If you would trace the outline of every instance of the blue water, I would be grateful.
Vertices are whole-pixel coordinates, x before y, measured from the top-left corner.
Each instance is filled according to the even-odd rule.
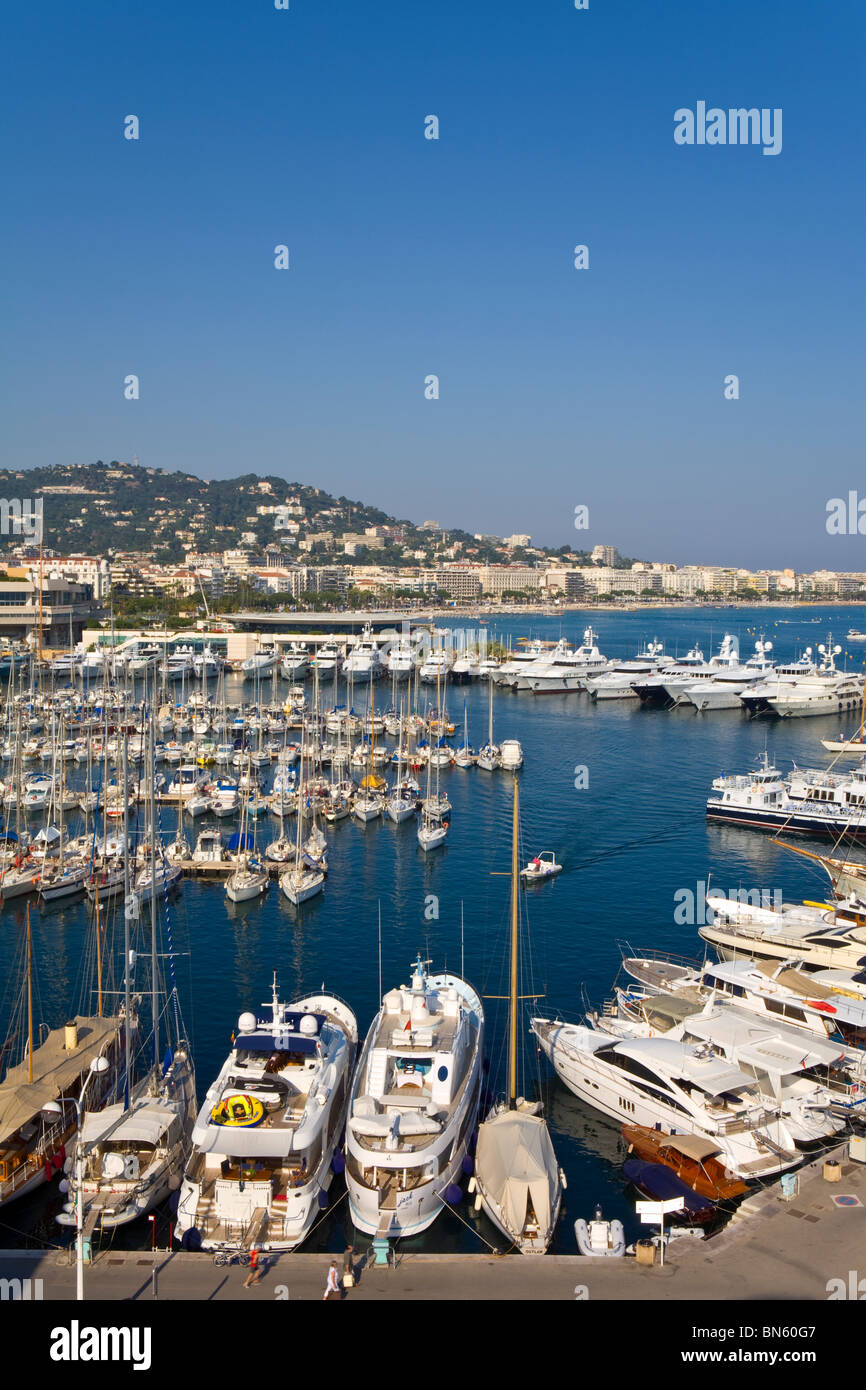
[[[779,888],[787,898],[822,898],[828,882],[808,861],[783,851],[760,832],[705,823],[705,801],[712,778],[723,771],[747,770],[767,747],[781,767],[825,762],[819,740],[839,731],[836,717],[750,722],[738,711],[707,713],[642,709],[634,702],[593,703],[584,695],[534,697],[497,690],[494,699],[495,737],[520,739],[526,759],[520,778],[522,856],[552,848],[566,868],[559,878],[524,893],[531,945],[531,979],[524,977],[524,990],[542,994],[538,1011],[580,1012],[583,992],[596,1005],[608,994],[621,960],[616,941],[699,955],[697,928],[675,923],[676,893],[712,879],[713,888]],[[200,1096],[224,1061],[238,1013],[269,999],[275,969],[283,999],[323,985],[351,1003],[363,1036],[378,1006],[378,915],[382,912],[382,988],[406,981],[417,950],[434,960],[434,968],[461,968],[461,915],[466,977],[485,994],[504,993],[509,905],[512,785],[508,774],[453,769],[441,774],[454,807],[447,846],[427,856],[417,846],[414,823],[344,821],[325,830],[332,844],[325,893],[297,910],[273,886],[263,903],[229,905],[220,886],[187,881],[170,906],[178,983],[194,1050]],[[605,655],[627,658],[648,638],[665,639],[667,653],[682,653],[697,640],[709,657],[727,630],[736,633],[746,654],[762,630],[781,662],[862,622],[861,609],[762,611],[705,609],[656,613],[607,612],[498,620],[496,635],[579,638],[591,615]],[[555,1079],[526,1036],[524,1090],[543,1094],[556,1151],[568,1178],[566,1205],[554,1249],[574,1251],[573,1222],[601,1201],[606,1215],[623,1219],[630,1240],[641,1234],[620,1168],[624,1159],[617,1126],[578,1101]],[[42,1015],[53,1027],[76,1010],[87,916],[85,903],[44,910],[31,906]],[[6,1207],[0,1214],[2,1240],[57,1240],[55,1188]],[[479,1235],[501,1246],[502,1238],[463,1201],[460,1219],[446,1211],[413,1247],[428,1250],[483,1250]],[[482,683],[451,690],[447,701],[461,741],[464,700],[475,747],[487,737],[488,686]],[[21,900],[4,908],[0,920],[0,975],[9,982],[23,933],[25,910]],[[349,1233],[341,1178],[332,1189],[333,1209],[313,1235],[309,1249],[341,1249]],[[490,1077],[502,1085],[504,1005],[487,1002]],[[115,1236],[117,1244],[147,1245],[151,1234],[146,1221]],[[575,789],[575,766],[588,768],[588,787]],[[847,665],[860,670],[864,654],[854,644]],[[160,1213],[160,1239],[167,1239],[170,1212]],[[258,822],[267,835],[276,834],[274,817]],[[206,822],[185,824],[190,841]],[[391,699],[382,682],[376,706]]]

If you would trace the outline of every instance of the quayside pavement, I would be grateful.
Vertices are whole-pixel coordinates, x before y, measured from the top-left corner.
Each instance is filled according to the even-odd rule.
[[[832,1280],[866,1279],[866,1166],[846,1161],[841,1149],[841,1182],[824,1181],[822,1159],[799,1173],[799,1191],[786,1200],[778,1183],[747,1199],[725,1231],[709,1241],[682,1239],[671,1247],[664,1267],[639,1265],[634,1258],[609,1260],[557,1255],[535,1259],[484,1254],[444,1255],[399,1253],[392,1267],[377,1267],[358,1257],[356,1286],[343,1294],[344,1301],[421,1300],[651,1300],[672,1301],[827,1300]],[[258,1285],[243,1288],[248,1271],[240,1266],[216,1267],[210,1254],[156,1252],[156,1296],[160,1301],[321,1300],[331,1258],[342,1268],[342,1254],[296,1254],[274,1257]],[[147,1305],[154,1297],[153,1256],[148,1252],[101,1252],[84,1272],[87,1300],[133,1300]],[[0,1279],[40,1280],[44,1300],[74,1300],[76,1271],[64,1252],[1,1251]]]

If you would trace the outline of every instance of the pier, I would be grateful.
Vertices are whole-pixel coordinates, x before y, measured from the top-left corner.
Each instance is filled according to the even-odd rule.
[[[850,1162],[844,1145],[799,1171],[796,1193],[787,1198],[777,1182],[743,1201],[725,1229],[707,1242],[684,1238],[669,1245],[664,1266],[639,1264],[635,1258],[592,1259],[577,1255],[547,1255],[540,1259],[512,1254],[419,1254],[397,1250],[391,1265],[374,1266],[370,1251],[355,1250],[356,1285],[342,1294],[345,1301],[488,1301],[746,1301],[779,1300],[827,1301],[837,1282],[862,1267],[866,1228],[866,1165]],[[155,1266],[157,1297],[161,1300],[321,1300],[328,1267],[333,1258],[342,1270],[342,1250],[272,1256],[260,1282],[247,1290],[243,1286],[249,1270],[240,1265],[216,1266],[211,1254],[175,1251],[117,1251],[110,1248],[96,1254],[86,1269],[86,1295],[89,1300],[152,1302]],[[44,1300],[75,1298],[75,1248],[62,1251],[0,1250],[0,1278],[41,1279]],[[841,1181],[832,1184],[823,1178],[823,1162],[834,1157],[841,1162]],[[566,1218],[569,1223],[582,1213],[569,1211]],[[839,1206],[833,1198],[854,1199]]]

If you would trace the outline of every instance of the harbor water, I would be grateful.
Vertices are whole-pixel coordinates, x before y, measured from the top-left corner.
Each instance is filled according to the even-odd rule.
[[[523,860],[552,849],[565,868],[558,878],[523,891],[531,945],[524,963],[523,991],[538,994],[537,1010],[577,1018],[587,1002],[600,1007],[620,967],[619,942],[700,957],[703,946],[683,904],[692,892],[698,911],[706,889],[779,891],[787,899],[823,900],[830,886],[820,867],[779,847],[760,831],[705,822],[705,801],[714,776],[751,769],[767,749],[781,770],[828,764],[819,740],[839,734],[839,716],[748,720],[742,712],[644,709],[635,701],[592,702],[585,693],[537,696],[494,688],[494,737],[519,739],[526,759],[519,776]],[[227,902],[222,884],[187,880],[170,901],[174,970],[193,1049],[199,1098],[218,1074],[240,1013],[269,1000],[274,970],[284,1000],[323,986],[352,1005],[363,1037],[379,1005],[379,915],[383,990],[407,981],[416,954],[464,974],[486,996],[504,995],[510,889],[512,776],[454,767],[440,773],[453,807],[446,846],[426,856],[417,845],[415,821],[358,823],[354,818],[324,827],[331,850],[324,893],[295,909],[273,884],[265,899],[237,906]],[[861,623],[860,609],[806,608],[568,613],[491,620],[489,634],[506,641],[529,636],[578,642],[591,618],[604,656],[627,659],[653,637],[664,642],[667,655],[683,655],[696,641],[709,659],[727,631],[738,636],[744,659],[763,632],[780,663],[833,636],[844,648],[838,663],[860,672],[864,654],[841,635]],[[524,1091],[543,1096],[554,1144],[569,1185],[553,1252],[574,1253],[573,1223],[601,1203],[606,1217],[622,1219],[629,1241],[640,1236],[617,1125],[571,1096],[537,1055],[526,1025],[532,1005],[523,1001]],[[56,1026],[77,1009],[90,907],[84,898],[53,907],[30,902],[39,1017]],[[0,1210],[4,1245],[61,1242],[54,1216],[63,1201],[55,1183]],[[426,1251],[481,1251],[504,1238],[465,1200],[407,1246]],[[447,707],[461,743],[465,703],[472,746],[487,739],[488,685],[479,682],[447,690]],[[25,899],[0,908],[0,970],[8,1012],[26,914]],[[341,1176],[331,1188],[331,1204],[305,1249],[337,1251],[353,1238]],[[489,1078],[493,1090],[504,1086],[504,1003],[491,998],[486,1005]],[[146,1219],[114,1234],[116,1246],[150,1246],[151,1231]],[[251,685],[231,676],[226,689],[230,703],[253,698]],[[159,1241],[166,1245],[172,1216],[168,1204],[159,1213]],[[205,816],[183,826],[189,841],[212,820]],[[171,839],[177,813],[163,806],[162,829]],[[386,679],[377,686],[376,708],[392,703]],[[265,841],[279,833],[269,815],[256,832]],[[435,703],[435,686],[421,686],[422,701]],[[355,709],[363,713],[367,693],[355,693]],[[856,716],[844,715],[845,732],[857,725]],[[237,827],[222,821],[224,836]]]

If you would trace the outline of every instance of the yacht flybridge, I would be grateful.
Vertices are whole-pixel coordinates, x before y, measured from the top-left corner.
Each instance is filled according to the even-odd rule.
[[[357,1037],[356,1017],[343,1001],[323,993],[303,997],[286,1006],[279,1001],[275,976],[272,999],[263,1018],[251,1012],[241,1013],[232,1049],[218,1077],[208,1091],[192,1135],[193,1151],[183,1179],[178,1206],[176,1236],[188,1248],[248,1250],[253,1243],[271,1251],[294,1249],[307,1236],[333,1177],[331,1160],[341,1135]]]
[[[860,680],[855,674],[837,671],[834,658],[842,651],[839,645],[834,646],[829,636],[828,641],[817,648],[822,660],[817,665],[812,659],[812,649],[807,647],[800,661],[776,668],[770,675],[741,692],[741,703],[750,715],[769,714],[786,717],[834,713],[854,708],[860,703]]]
[[[417,957],[410,984],[388,992],[367,1036],[354,1080],[346,1129],[346,1176],[352,1220],[359,1231],[391,1238],[420,1233],[435,1220],[448,1198],[448,1187],[458,1179],[478,1112],[482,1072],[483,1012],[480,998],[465,980],[449,973],[427,975],[428,963]]]

